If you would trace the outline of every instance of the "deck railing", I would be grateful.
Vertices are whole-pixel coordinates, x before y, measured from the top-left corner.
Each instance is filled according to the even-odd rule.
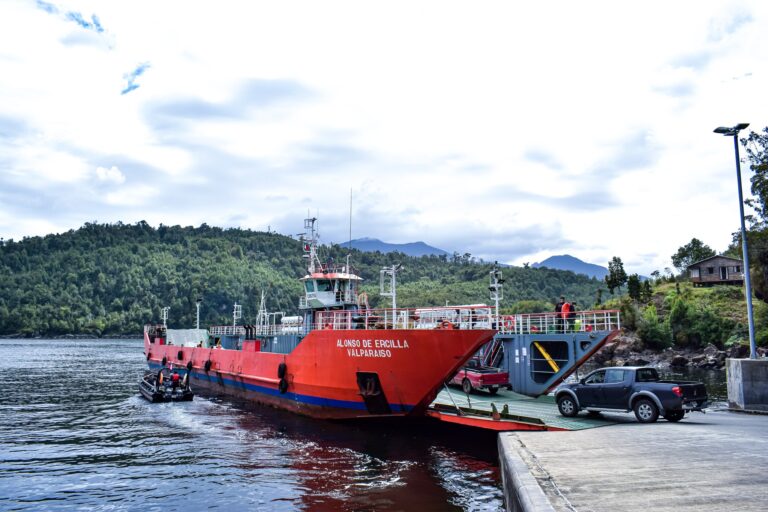
[[[619,310],[580,311],[564,318],[561,313],[539,313],[495,316],[495,307],[481,305],[477,306],[464,306],[424,308],[374,309],[317,311],[311,324],[285,324],[256,325],[252,326],[254,336],[273,336],[283,334],[306,334],[315,329],[338,330],[410,329],[491,329],[510,334],[541,334],[619,330],[621,326]],[[210,336],[246,336],[246,326],[225,326],[214,326],[209,329]]]
[[[609,331],[621,329],[620,314],[618,310],[596,310],[594,311],[580,311],[564,315],[563,313],[543,313],[508,315],[501,316],[500,332],[515,334],[535,334],[600,331]]]

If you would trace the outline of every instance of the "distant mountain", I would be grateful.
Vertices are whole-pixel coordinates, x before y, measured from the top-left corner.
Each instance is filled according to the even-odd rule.
[[[571,271],[577,274],[583,274],[591,277],[595,277],[601,280],[608,274],[607,268],[594,264],[587,263],[575,257],[568,255],[560,255],[550,257],[539,263],[535,263],[531,266],[535,268],[544,267],[552,269],[566,270]]]
[[[373,252],[378,251],[382,253],[396,252],[401,252],[409,256],[438,255],[448,255],[446,251],[427,245],[422,241],[402,244],[387,243],[377,239],[364,237],[364,238],[356,239],[351,241],[352,247],[364,252]],[[349,241],[338,245],[345,247],[349,245]]]

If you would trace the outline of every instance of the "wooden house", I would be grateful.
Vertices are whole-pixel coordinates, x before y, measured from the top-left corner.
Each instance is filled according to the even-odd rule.
[[[717,284],[727,284],[742,285],[744,280],[742,262],[740,259],[728,257],[720,255],[716,255],[694,263],[687,267],[690,278],[694,286],[709,286]]]

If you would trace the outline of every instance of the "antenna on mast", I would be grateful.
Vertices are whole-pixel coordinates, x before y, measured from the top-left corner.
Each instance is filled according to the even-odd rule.
[[[242,305],[238,304],[235,301],[233,312],[233,327],[237,327],[237,320],[242,318]]]
[[[392,297],[392,310],[396,309],[396,273],[404,269],[401,264],[396,264],[389,267],[384,267],[380,272],[380,295],[386,297]]]
[[[163,325],[165,327],[167,327],[167,319],[168,321],[170,307],[163,307],[161,311],[162,311],[162,315]]]
[[[496,325],[499,325],[499,304],[503,297],[503,284],[505,280],[502,276],[502,272],[498,266],[498,262],[495,262],[490,273],[490,281],[489,285],[490,297],[495,303],[495,315]]]

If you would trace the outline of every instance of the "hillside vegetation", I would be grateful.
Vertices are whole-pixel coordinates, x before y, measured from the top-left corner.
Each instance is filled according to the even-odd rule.
[[[141,222],[132,225],[91,223],[65,233],[5,242],[0,247],[0,335],[53,336],[68,334],[112,335],[140,333],[144,323],[159,321],[162,307],[170,307],[170,327],[194,327],[196,298],[202,297],[201,325],[230,323],[233,303],[243,304],[243,324],[255,319],[262,289],[267,293],[267,309],[295,315],[301,288],[298,279],[307,273],[299,241],[278,234],[211,227],[150,226]],[[406,269],[398,275],[398,306],[461,304],[488,302],[488,276],[491,266],[468,255],[410,257],[402,254],[352,251],[351,261],[361,276],[373,307],[380,303],[378,295],[379,269],[400,262]],[[579,301],[581,310],[593,304],[602,282],[567,271],[512,267],[504,269],[505,282],[503,308],[507,312],[550,310],[560,294]],[[322,247],[321,256],[343,262],[349,252],[343,246]]]
[[[632,300],[627,296],[607,302],[607,306],[620,309],[622,314],[622,324],[627,329],[636,331],[647,348],[659,350],[671,347],[696,350],[712,344],[721,349],[738,344],[748,344],[748,323],[746,302],[742,286],[718,286],[706,288],[695,288],[688,281],[677,282],[672,278],[658,280],[648,301],[641,302]],[[759,346],[768,346],[768,304],[758,300],[753,300],[756,341]]]

